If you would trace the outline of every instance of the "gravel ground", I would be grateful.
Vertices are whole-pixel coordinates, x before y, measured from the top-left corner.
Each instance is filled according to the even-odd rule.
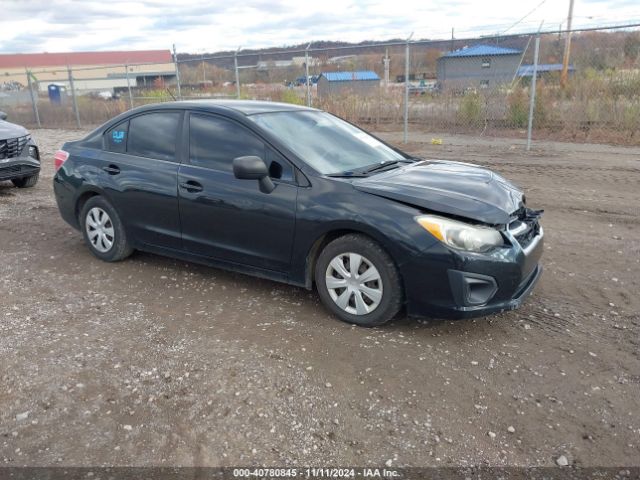
[[[0,465],[185,465],[208,466],[259,465],[378,465],[382,466],[485,465],[552,466],[563,455],[571,466],[640,466],[640,149],[553,143],[537,144],[533,152],[525,155],[520,141],[444,136],[444,145],[431,145],[432,135],[415,133],[407,150],[427,157],[458,159],[491,167],[525,188],[530,206],[546,208],[543,224],[546,231],[545,274],[533,295],[520,310],[472,321],[400,320],[379,329],[360,329],[339,322],[327,315],[314,292],[139,252],[118,265],[99,262],[83,245],[81,236],[59,218],[52,191],[52,154],[64,141],[80,137],[76,130],[34,130],[45,163],[40,183],[33,189],[19,190],[0,182]],[[390,140],[399,144],[400,133],[383,133]]]

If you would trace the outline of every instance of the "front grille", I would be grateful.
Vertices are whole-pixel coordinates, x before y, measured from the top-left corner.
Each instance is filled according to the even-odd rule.
[[[526,248],[540,232],[539,218],[542,212],[529,209],[523,209],[518,212],[518,218],[509,224],[509,231],[511,232],[522,248]]]
[[[0,140],[0,160],[18,157],[23,150],[29,139],[29,136],[21,136],[23,137],[11,138],[13,139]]]

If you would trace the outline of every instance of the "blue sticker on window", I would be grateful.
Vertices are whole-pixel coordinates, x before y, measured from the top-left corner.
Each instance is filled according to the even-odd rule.
[[[122,143],[124,140],[125,135],[125,131],[113,131],[112,134],[112,138],[114,143]]]

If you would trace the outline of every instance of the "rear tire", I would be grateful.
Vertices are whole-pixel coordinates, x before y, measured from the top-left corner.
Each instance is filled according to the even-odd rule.
[[[127,237],[125,229],[114,207],[103,196],[93,196],[85,203],[80,213],[79,221],[85,242],[93,254],[103,261],[112,262],[120,261],[131,255],[133,249]]]
[[[35,186],[37,182],[39,177],[38,173],[27,177],[12,179],[13,185],[18,188],[29,188]]]
[[[349,323],[367,327],[379,326],[393,319],[399,312],[403,304],[403,292],[399,273],[392,259],[380,245],[368,237],[360,234],[348,234],[331,242],[323,249],[316,262],[315,275],[316,288],[325,307],[341,320]]]

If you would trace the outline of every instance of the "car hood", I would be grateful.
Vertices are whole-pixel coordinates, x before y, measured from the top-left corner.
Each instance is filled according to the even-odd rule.
[[[420,162],[354,181],[352,186],[361,191],[409,204],[431,211],[462,217],[493,225],[508,223],[515,211],[524,206],[522,191],[501,176],[487,169],[459,162],[429,160]]]
[[[0,120],[0,140],[19,137],[24,136],[29,134],[28,130],[21,126],[8,122]]]

